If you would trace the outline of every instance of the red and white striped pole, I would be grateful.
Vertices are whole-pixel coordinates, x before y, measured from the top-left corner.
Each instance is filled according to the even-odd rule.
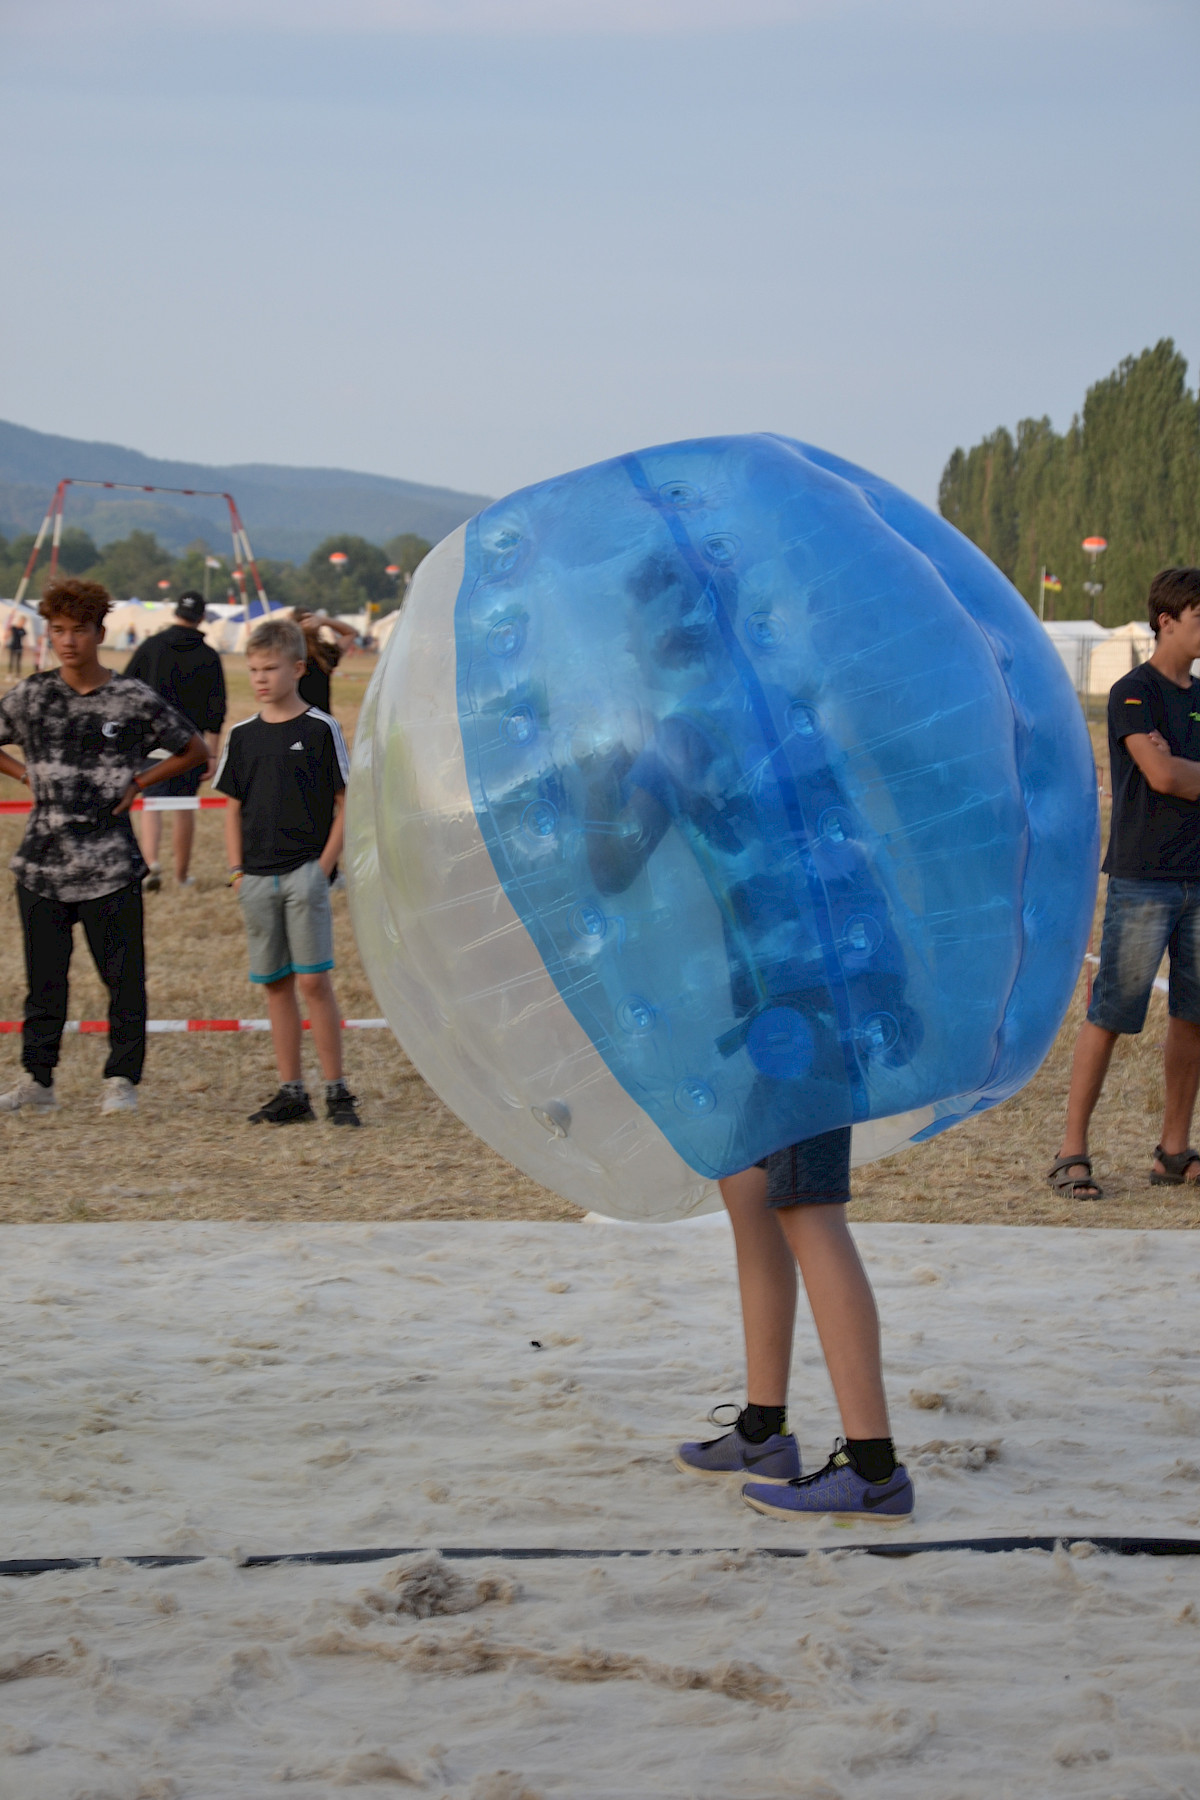
[[[52,581],[57,573],[62,533],[65,497],[65,482],[60,487],[54,521],[49,570],[49,576]]]
[[[63,498],[67,481],[63,480],[59,482],[49,509],[38,532],[15,597],[15,604],[22,605],[43,544],[56,514],[61,520],[61,513]]]

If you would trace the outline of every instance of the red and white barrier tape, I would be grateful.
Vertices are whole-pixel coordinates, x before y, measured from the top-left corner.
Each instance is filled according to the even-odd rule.
[[[226,796],[159,796],[149,795],[134,801],[131,810],[174,811],[224,808],[227,804]],[[0,814],[19,814],[31,812],[34,803],[31,799],[0,800]]]
[[[268,1031],[271,1027],[267,1019],[189,1019],[185,1020],[149,1020],[146,1027],[148,1033],[217,1032],[243,1032]],[[106,1020],[69,1021],[64,1028],[67,1033],[106,1034],[109,1028]],[[346,1019],[341,1022],[343,1029],[352,1030],[387,1029],[387,1020],[380,1018]],[[22,1021],[0,1021],[0,1033],[15,1033],[22,1030]],[[311,1029],[309,1020],[303,1020],[302,1029]]]

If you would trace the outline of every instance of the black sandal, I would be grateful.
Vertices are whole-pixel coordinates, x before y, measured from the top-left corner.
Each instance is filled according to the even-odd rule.
[[[1150,1185],[1189,1185],[1200,1188],[1200,1182],[1187,1182],[1186,1171],[1192,1163],[1200,1163],[1200,1152],[1190,1147],[1179,1153],[1166,1153],[1160,1144],[1156,1146],[1154,1154],[1156,1159],[1162,1163],[1165,1172],[1161,1173],[1151,1170]]]
[[[1103,1190],[1093,1178],[1091,1160],[1085,1153],[1064,1156],[1054,1163],[1047,1173],[1047,1180],[1056,1192],[1076,1201],[1098,1201],[1104,1197]],[[1084,1167],[1088,1173],[1083,1177],[1072,1177],[1065,1171],[1078,1166]]]

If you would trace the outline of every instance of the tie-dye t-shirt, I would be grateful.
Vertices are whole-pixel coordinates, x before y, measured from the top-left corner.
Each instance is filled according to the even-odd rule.
[[[10,865],[19,883],[36,894],[70,903],[97,898],[140,880],[146,872],[128,814],[112,816],[134,775],[147,768],[152,751],[181,752],[193,738],[193,726],[142,682],[117,674],[94,692],[78,695],[56,670],[33,674],[0,698],[0,745],[17,744],[23,752],[34,805],[24,837]]]

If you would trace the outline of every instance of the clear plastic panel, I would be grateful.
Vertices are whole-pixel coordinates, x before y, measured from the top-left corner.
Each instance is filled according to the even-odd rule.
[[[350,805],[350,867],[356,931],[381,1005],[422,1072],[472,1128],[537,1178],[580,1202],[621,1217],[676,1217],[712,1204],[711,1180],[801,1137],[853,1122],[857,1162],[1012,1092],[1044,1056],[1068,998],[1094,894],[1097,822],[1090,752],[1079,711],[1061,707],[1059,663],[1015,590],[946,523],[872,477],[776,437],[667,445],[538,485],[489,508],[423,563],[368,696],[356,743]],[[1041,948],[1056,936],[1072,969],[1049,968]]]

